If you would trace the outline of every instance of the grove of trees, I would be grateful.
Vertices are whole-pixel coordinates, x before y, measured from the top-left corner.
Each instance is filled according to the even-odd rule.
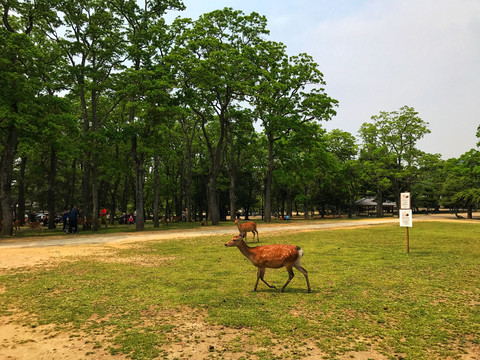
[[[338,102],[326,94],[320,66],[307,54],[289,55],[284,44],[268,40],[267,19],[256,13],[247,14],[230,8],[206,13],[195,20],[178,17],[169,25],[165,19],[166,12],[185,8],[180,0],[153,0],[141,2],[134,0],[0,0],[0,182],[2,235],[12,234],[14,217],[24,221],[24,214],[39,210],[59,215],[66,206],[77,205],[96,231],[99,227],[99,209],[104,206],[113,214],[136,212],[136,230],[142,230],[149,216],[157,227],[161,218],[186,214],[188,222],[206,216],[213,225],[242,210],[248,215],[258,211],[267,223],[275,216],[292,214],[299,211],[307,218],[312,211],[353,214],[355,200],[369,195],[378,199],[377,216],[383,215],[382,200],[398,201],[400,192],[412,191],[415,206],[436,209],[442,206],[472,210],[480,200],[480,152],[472,150],[458,159],[442,160],[439,155],[424,153],[418,149],[417,142],[429,133],[428,125],[412,107],[404,106],[395,111],[382,111],[359,129],[359,142],[355,136],[341,130],[325,131],[321,123],[333,119]],[[49,228],[55,227],[54,216],[49,217]]]

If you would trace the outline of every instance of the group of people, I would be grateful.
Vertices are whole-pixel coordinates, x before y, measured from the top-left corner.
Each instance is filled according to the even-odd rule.
[[[63,231],[66,233],[78,233],[78,221],[79,213],[77,208],[75,205],[70,208],[66,207],[63,212],[62,216],[63,226]]]
[[[121,217],[119,220],[119,224],[134,224],[136,221],[136,211],[133,213],[128,214],[125,212],[123,212]]]

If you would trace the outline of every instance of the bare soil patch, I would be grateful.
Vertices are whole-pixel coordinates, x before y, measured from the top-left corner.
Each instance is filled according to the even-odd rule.
[[[230,328],[223,326],[209,324],[206,320],[206,315],[202,310],[192,309],[182,309],[163,312],[145,314],[146,321],[153,316],[161,318],[167,317],[170,323],[175,326],[172,332],[167,333],[167,345],[162,346],[159,358],[174,359],[259,359],[262,353],[268,353],[277,358],[286,359],[304,359],[309,360],[320,359],[325,355],[316,346],[314,341],[294,342],[277,341],[268,331],[255,331],[243,328]],[[88,335],[80,331],[70,332],[66,330],[58,330],[52,325],[41,325],[33,327],[22,325],[22,320],[27,314],[17,314],[12,316],[0,318],[0,359],[25,360],[35,359],[42,360],[74,360],[89,359],[93,360],[108,359],[124,360],[129,358],[121,354],[111,355],[106,345],[108,338],[104,335]],[[385,360],[389,358],[374,350],[369,351],[351,352],[339,357],[340,360],[354,359],[359,360],[365,360],[372,359]],[[258,339],[263,337],[270,339],[266,345],[259,345]],[[94,315],[88,321],[102,321]]]

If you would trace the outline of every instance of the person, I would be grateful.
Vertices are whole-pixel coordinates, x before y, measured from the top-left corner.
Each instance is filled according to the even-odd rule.
[[[103,207],[102,207],[100,212],[101,216],[100,222],[101,224],[105,224],[105,227],[108,228],[107,223],[106,214],[107,216],[107,210]]]
[[[74,205],[70,211],[69,214],[69,233],[78,233],[78,215],[79,213],[77,207]]]

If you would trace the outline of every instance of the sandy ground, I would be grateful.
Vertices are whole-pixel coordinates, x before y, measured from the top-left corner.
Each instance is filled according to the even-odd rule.
[[[113,257],[117,249],[132,247],[143,241],[217,235],[225,235],[226,241],[237,232],[228,228],[206,227],[201,230],[149,232],[112,235],[75,235],[44,238],[16,238],[0,239],[0,274],[12,270],[28,267],[50,267],[66,260],[73,260],[93,255],[99,259]],[[126,359],[123,355],[111,355],[107,350],[95,345],[103,340],[101,336],[94,337],[81,332],[75,334],[59,331],[52,325],[31,327],[24,325],[25,318],[32,315],[18,313],[12,316],[0,317],[0,360],[35,360]],[[205,359],[209,358],[228,359],[255,359],[251,352],[263,350],[249,345],[249,338],[256,335],[249,330],[228,328],[206,324],[206,315],[199,310],[186,309],[165,314],[174,319],[175,329],[169,336],[169,345],[163,349],[161,357],[171,359]],[[293,222],[280,225],[262,225],[259,229],[260,234],[280,232],[311,231],[322,229],[371,226],[395,222],[399,219],[385,218],[383,219],[367,219],[359,221],[338,221],[333,223],[321,222],[298,226]],[[292,358],[301,355],[301,359],[321,359],[322,355],[313,342],[302,345],[275,343],[267,349],[280,358]],[[351,359],[363,360],[372,359],[383,360],[387,358],[374,350],[364,352],[348,353],[338,359],[344,360]],[[448,221],[461,221],[452,216],[430,216],[418,218],[413,221],[435,220]],[[467,360],[480,360],[479,348],[461,358]],[[244,344],[242,352],[235,348],[239,341]],[[6,289],[0,283],[0,293]],[[94,314],[90,320],[99,321]]]

